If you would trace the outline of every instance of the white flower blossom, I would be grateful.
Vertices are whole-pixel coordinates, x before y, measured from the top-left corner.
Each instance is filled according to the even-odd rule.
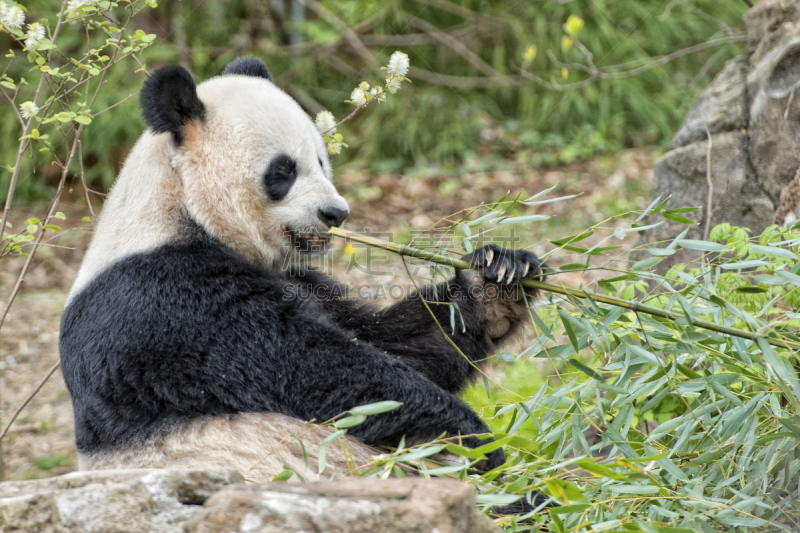
[[[388,74],[386,77],[386,88],[389,92],[394,93],[399,89],[403,80],[404,80],[409,68],[409,59],[407,54],[397,51],[392,54],[387,67],[382,67],[382,70],[386,70]]]
[[[407,74],[409,67],[409,59],[408,55],[399,51],[395,51],[391,57],[387,69],[390,75],[398,76],[402,78]]]
[[[325,110],[321,111],[316,115],[315,122],[317,129],[321,134],[327,133],[331,135],[335,132],[336,121],[333,115],[330,111]]]
[[[93,5],[95,2],[92,0],[69,0],[67,6],[67,10],[68,16],[72,18],[77,17],[81,15],[78,11],[84,7]]]
[[[341,152],[343,144],[342,142],[332,140],[327,143],[327,150],[329,154],[333,155],[337,155]]]
[[[8,5],[3,2],[0,2],[0,22],[6,29],[17,29],[21,28],[25,20],[25,14],[22,8],[18,4]]]
[[[30,101],[26,101],[19,106],[21,114],[24,119],[28,119],[38,114],[39,110],[38,106],[34,102]]]
[[[390,92],[394,92],[400,88],[402,80],[399,76],[391,75],[386,78],[386,87]]]
[[[363,105],[367,102],[366,95],[364,91],[361,87],[355,87],[350,95],[350,99],[354,105],[359,106]]]
[[[45,35],[45,29],[39,22],[35,22],[28,25],[28,30],[25,35],[25,50],[27,51],[34,50],[41,42]]]
[[[386,95],[382,87],[373,87],[370,91],[371,98],[381,102],[385,101]]]

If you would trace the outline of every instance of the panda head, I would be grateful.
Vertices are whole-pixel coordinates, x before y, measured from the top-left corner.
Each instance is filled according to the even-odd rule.
[[[237,59],[227,66],[223,75],[195,85],[189,73],[181,67],[165,67],[157,71],[145,82],[140,98],[144,118],[153,133],[168,136],[169,163],[180,184],[177,190],[181,210],[208,233],[250,260],[270,267],[287,258],[292,260],[326,252],[327,240],[324,236],[331,226],[339,226],[349,213],[348,203],[335,190],[324,141],[310,118],[294,100],[275,86],[267,68],[260,60],[251,57]]]

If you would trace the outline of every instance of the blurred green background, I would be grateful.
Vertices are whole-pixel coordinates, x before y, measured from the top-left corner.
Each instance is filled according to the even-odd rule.
[[[534,167],[555,165],[627,147],[649,145],[665,148],[697,95],[730,58],[744,51],[741,42],[711,46],[632,77],[597,81],[581,88],[558,92],[522,78],[518,70],[530,45],[538,51],[528,70],[550,83],[577,83],[588,76],[578,68],[563,69],[563,63],[586,63],[577,45],[563,51],[564,23],[571,14],[586,21],[578,36],[599,68],[625,64],[635,66],[699,43],[742,34],[746,1],[686,0],[343,0],[169,0],[143,12],[132,26],[157,35],[156,43],[140,57],[150,71],[161,65],[178,63],[188,68],[199,81],[220,73],[227,62],[240,55],[257,55],[267,63],[277,84],[296,98],[311,115],[327,108],[341,119],[352,107],[344,102],[358,81],[381,82],[379,68],[396,49],[410,55],[410,84],[378,106],[368,109],[341,129],[350,148],[334,158],[334,165],[419,175],[432,166],[451,171],[467,158],[477,158],[483,171],[515,161]],[[89,184],[101,190],[109,186],[143,127],[135,95],[95,120],[82,136],[84,163]],[[111,71],[93,111],[101,110],[138,91],[145,76],[134,62]],[[38,175],[28,168],[22,172],[16,198],[31,201],[49,198],[57,178],[49,176],[44,155],[35,155]],[[12,166],[20,128],[6,103],[0,115],[0,159]],[[58,50],[70,56],[87,46],[80,24],[70,24]],[[26,2],[29,21],[57,12],[58,0]],[[17,62],[9,73],[15,80],[24,75],[25,62]],[[0,176],[0,199],[6,194],[10,172]],[[0,48],[20,47],[3,34]]]

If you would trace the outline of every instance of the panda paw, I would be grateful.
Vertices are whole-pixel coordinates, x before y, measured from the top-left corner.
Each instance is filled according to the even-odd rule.
[[[546,277],[545,271],[547,267],[531,252],[524,250],[503,249],[496,245],[490,243],[461,258],[467,262],[487,280],[504,285],[509,285],[522,279],[534,279],[538,281],[544,281]]]

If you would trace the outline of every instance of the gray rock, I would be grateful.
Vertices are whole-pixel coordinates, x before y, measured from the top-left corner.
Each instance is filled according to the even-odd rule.
[[[202,515],[189,522],[186,527],[186,533],[240,532],[247,533],[319,532],[334,533],[432,533],[456,533],[460,532],[493,533],[500,529],[476,508],[473,487],[453,480],[413,478],[402,478],[385,480],[373,478],[345,478],[333,481],[299,484],[274,483],[263,485],[235,485],[222,490],[207,501]]]
[[[710,86],[699,95],[683,124],[672,140],[671,148],[678,148],[707,138],[705,124],[707,124],[710,132],[714,133],[743,130],[747,125],[746,116],[746,98],[744,81],[747,63],[745,58],[737,57],[728,62],[725,67],[716,77]]]
[[[793,34],[776,44],[748,74],[747,81],[750,98],[749,147],[752,162],[761,187],[771,196],[776,203],[783,188],[791,181],[800,165],[800,95],[794,95],[800,84],[800,35]]]
[[[275,483],[261,485],[247,484],[238,472],[158,470],[109,470],[79,472],[41,480],[0,483],[0,532],[83,533],[229,533],[313,532],[452,533],[460,532],[493,533],[500,530],[476,507],[473,487],[454,480],[413,478],[393,479],[344,478],[333,481],[301,484]]]
[[[800,216],[800,185],[788,187],[800,168],[800,26],[800,0],[762,0],[745,15],[748,37],[748,55],[730,61],[707,89],[701,93],[672,142],[672,149],[656,162],[654,171],[655,195],[672,195],[669,207],[702,207],[694,215],[701,224],[690,229],[687,238],[702,238],[708,190],[706,179],[706,135],[704,123],[708,124],[713,139],[712,176],[714,187],[712,226],[722,222],[749,227],[756,235],[774,221],[779,204],[782,219]],[[673,238],[686,227],[672,223],[666,223],[641,235],[644,242],[654,242]],[[671,264],[689,261],[699,254],[682,251],[659,264],[658,270],[662,272]],[[647,254],[639,251],[631,255],[634,260],[644,258]]]
[[[775,210],[775,206],[769,196],[759,189],[748,161],[746,148],[747,136],[737,132],[712,135],[711,172],[713,191],[711,227],[725,221],[750,228],[759,233],[768,225]],[[702,239],[705,224],[708,189],[706,161],[707,157],[707,141],[702,141],[670,151],[656,162],[654,172],[656,179],[654,196],[671,197],[669,207],[700,207],[696,212],[682,215],[698,222],[694,227],[668,221],[647,232],[647,241],[654,243],[673,239],[685,229],[690,228],[686,238],[693,239]],[[663,272],[673,264],[689,262],[699,256],[697,252],[680,249],[679,253],[666,257],[658,266],[658,271]],[[640,251],[633,255],[634,261],[648,257],[646,252]]]
[[[227,484],[243,482],[243,477],[237,472],[186,472],[163,470],[118,470],[106,471],[77,472],[42,480],[0,483],[0,532],[26,532],[59,533],[63,532],[120,533],[140,532],[145,533],[178,533],[184,522],[202,513],[203,509],[198,504]]]
[[[747,52],[751,66],[758,64],[766,53],[775,48],[777,42],[784,39],[785,35],[793,33],[800,18],[800,4],[795,0],[760,0],[755,6],[747,12],[744,18],[747,30]]]

